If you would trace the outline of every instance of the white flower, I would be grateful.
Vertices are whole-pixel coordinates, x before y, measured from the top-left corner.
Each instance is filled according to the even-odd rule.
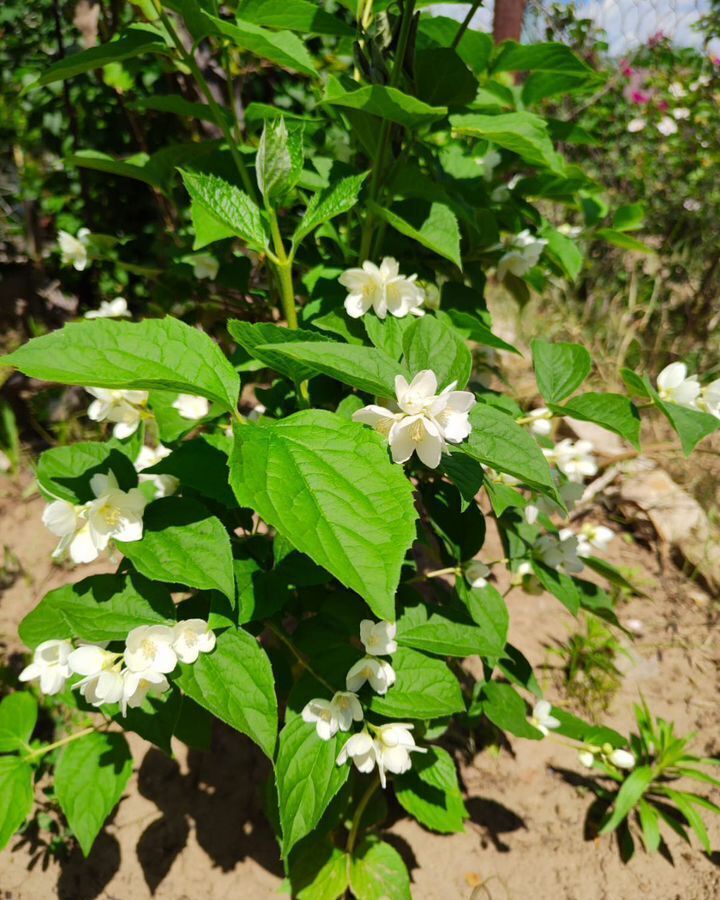
[[[198,420],[207,416],[210,408],[209,401],[205,397],[187,394],[179,394],[175,401],[172,403],[172,407],[176,409],[181,417],[190,420]]]
[[[85,313],[84,318],[89,319],[130,317],[128,309],[127,302],[124,297],[117,297],[110,301],[102,301],[98,310],[90,310]]]
[[[505,184],[498,185],[491,193],[490,198],[493,203],[500,203],[505,202],[509,199],[512,192],[522,178],[522,175],[516,174]]]
[[[551,433],[552,427],[551,421],[553,414],[547,407],[539,407],[528,412],[527,417],[533,420],[527,424],[531,433],[537,436],[547,436]]]
[[[637,117],[632,119],[631,119],[627,126],[627,131],[630,133],[636,133],[641,131],[645,128],[647,123],[645,119],[641,117]]]
[[[697,375],[687,376],[687,366],[681,362],[674,362],[663,369],[657,377],[657,388],[660,399],[690,408],[697,408],[696,402],[701,392],[701,388]]]
[[[685,89],[680,82],[675,82],[670,84],[668,89],[671,96],[675,99],[680,99],[684,98],[687,94]]]
[[[569,439],[563,439],[551,449],[543,449],[543,453],[550,463],[554,463],[561,472],[571,481],[580,482],[585,478],[594,476],[598,470],[597,462],[592,454],[593,445],[590,441],[582,440],[575,442]]]
[[[194,663],[198,658],[201,652],[206,653],[212,651],[216,644],[216,636],[209,626],[208,622],[201,619],[196,618],[179,621],[173,628],[173,634],[172,647],[178,659],[184,663]]]
[[[96,645],[86,645],[75,649],[67,659],[73,673],[85,676],[74,685],[91,705],[98,707],[105,703],[118,703],[122,697],[124,681],[118,661],[120,654],[114,653]]]
[[[678,129],[675,121],[669,116],[663,116],[657,124],[657,130],[666,137],[676,133]]]
[[[475,404],[475,397],[471,392],[454,390],[456,382],[451,383],[438,396],[437,391],[437,378],[432,370],[423,370],[415,376],[410,384],[399,374],[395,380],[397,404],[393,411],[377,405],[367,406],[353,413],[353,420],[370,425],[387,437],[394,462],[403,464],[416,452],[421,461],[430,468],[437,468],[448,443],[459,444],[472,432],[468,416],[470,410]]]
[[[533,709],[532,714],[529,718],[530,724],[540,731],[544,736],[548,736],[549,730],[558,728],[561,723],[557,718],[551,715],[552,705],[546,700],[538,700]]]
[[[490,146],[483,157],[479,157],[475,159],[475,163],[482,168],[483,178],[487,181],[491,181],[495,169],[501,162],[501,156],[497,150]]]
[[[165,675],[158,671],[151,669],[137,672],[127,669],[123,673],[123,691],[120,700],[122,715],[126,716],[128,707],[134,708],[142,705],[147,695],[158,696],[169,689],[169,683]]]
[[[695,212],[699,211],[702,207],[702,203],[694,198],[687,198],[683,203],[683,208],[691,212]]]
[[[498,472],[492,468],[483,464],[482,466],[487,479],[494,483],[509,486],[515,486],[521,484],[521,480],[514,476],[504,472]]]
[[[585,566],[578,557],[578,538],[568,529],[563,529],[558,535],[546,534],[538,538],[534,546],[536,555],[547,567],[570,574],[578,574]]]
[[[367,653],[373,656],[389,655],[397,651],[397,644],[395,640],[397,627],[395,623],[384,621],[375,622],[365,619],[360,622],[360,639]]]
[[[382,787],[386,788],[386,772],[401,774],[409,770],[412,764],[410,754],[412,752],[427,752],[426,748],[417,747],[411,733],[413,725],[406,723],[387,723],[377,728],[374,743],[379,775]]]
[[[302,711],[302,717],[305,722],[315,723],[318,736],[323,740],[330,740],[339,731],[345,732],[351,729],[353,721],[358,722],[363,720],[363,712],[362,707],[355,693],[349,692],[336,692],[330,701],[319,698],[309,701]]]
[[[720,379],[717,379],[702,388],[701,396],[698,399],[697,404],[700,409],[720,419]]]
[[[672,111],[672,115],[675,120],[679,121],[688,119],[691,115],[691,111],[687,108],[683,107],[677,107]]]
[[[362,731],[351,736],[345,744],[339,754],[336,761],[336,765],[344,765],[350,757],[358,770],[366,774],[372,772],[375,766],[377,758],[375,743],[367,730],[363,729]]]
[[[187,260],[193,267],[193,275],[199,280],[209,279],[214,280],[217,276],[219,269],[219,262],[215,257],[208,253],[200,253],[187,258]]]
[[[155,499],[170,496],[176,492],[179,485],[179,479],[171,474],[139,474],[139,483],[151,482],[155,488]],[[142,447],[135,461],[135,468],[138,474],[155,465],[170,454],[171,450],[160,443],[157,447],[153,448],[146,445]]]
[[[479,560],[474,560],[465,566],[464,573],[466,579],[472,588],[484,588],[487,584],[487,577],[490,573],[490,568]]]
[[[148,392],[136,390],[120,390],[91,387],[85,387],[86,391],[96,398],[89,406],[87,414],[90,419],[98,422],[106,420],[114,423],[113,434],[115,438],[121,440],[130,436],[136,431],[143,416],[143,411],[148,399]]]
[[[173,627],[162,625],[152,625],[150,626],[139,626],[131,630],[127,637],[124,658],[125,664],[130,671],[136,673],[143,673],[149,670],[157,673],[166,674],[172,672],[177,662],[177,655],[173,645],[176,635]]]
[[[631,618],[626,621],[625,626],[628,630],[637,635],[642,635],[644,631],[644,625],[642,621],[636,618]]]
[[[393,257],[384,257],[379,267],[369,261],[363,262],[362,267],[346,270],[339,278],[339,282],[349,291],[344,303],[347,314],[353,318],[360,318],[372,308],[380,319],[384,319],[388,313],[396,317],[403,317],[409,314],[422,315],[420,308],[424,300],[424,291],[416,282],[416,274],[407,277],[399,273],[399,264]]]
[[[49,531],[61,539],[52,554],[52,558],[60,558],[68,550],[77,531],[81,528],[84,521],[82,517],[83,508],[64,500],[56,500],[46,506],[42,514],[42,521]]]
[[[87,249],[90,232],[88,228],[80,228],[76,237],[65,231],[61,230],[58,233],[58,243],[61,253],[61,263],[65,265],[71,265],[78,271],[82,271],[86,268],[88,261],[88,254]]]
[[[583,749],[578,752],[578,759],[581,765],[587,768],[591,769],[594,767],[594,763],[595,759],[594,755],[591,751],[586,749]]]
[[[565,236],[572,238],[577,238],[582,234],[583,230],[582,226],[574,226],[567,223],[563,223],[558,225],[556,230]]]
[[[91,478],[90,485],[96,499],[87,503],[83,509],[81,518],[82,524],[70,544],[70,555],[74,562],[91,562],[107,547],[111,540],[130,542],[141,540],[143,533],[143,515],[147,500],[137,487],[125,492],[120,489],[115,474],[111,470],[107,475],[97,474]]]
[[[527,228],[511,239],[508,251],[500,259],[497,266],[497,278],[502,281],[508,273],[520,277],[524,275],[537,264],[548,240],[536,238]]]
[[[19,680],[23,682],[39,679],[41,691],[47,695],[53,695],[59,693],[64,689],[66,681],[72,673],[67,660],[73,649],[72,644],[67,640],[48,640],[39,644],[34,651],[32,662],[20,673]]]
[[[711,83],[711,79],[709,75],[704,74],[699,76],[696,80],[690,83],[689,86],[690,91],[694,92],[698,90],[699,88],[707,86]]]
[[[382,695],[395,683],[396,677],[394,669],[387,661],[367,656],[358,661],[351,667],[346,676],[346,687],[349,692],[357,693],[367,680],[375,692]]]
[[[630,752],[621,748],[616,748],[607,755],[608,761],[618,768],[630,770],[635,767],[635,756]]]
[[[587,523],[582,526],[578,535],[578,556],[584,557],[593,555],[593,551],[598,551],[602,552],[606,551],[614,536],[614,532],[608,527],[601,525],[595,525],[591,523]]]

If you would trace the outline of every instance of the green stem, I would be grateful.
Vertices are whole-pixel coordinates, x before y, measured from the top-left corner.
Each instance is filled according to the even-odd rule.
[[[93,725],[81,731],[69,735],[52,743],[43,746],[29,753],[22,758],[26,761],[41,756],[55,749],[82,737],[89,735],[97,730]]]
[[[304,654],[298,649],[292,641],[275,623],[270,620],[265,620],[264,624],[290,651],[302,667],[314,678],[325,687],[334,695],[335,690],[329,682],[323,677],[314,671]]]
[[[348,865],[350,865],[353,851],[356,843],[360,827],[362,817],[367,807],[370,800],[376,791],[379,785],[379,777],[376,775],[362,797],[355,811],[347,841],[346,848],[348,856]]]
[[[451,45],[451,49],[456,49],[469,25],[478,8],[482,5],[482,0],[477,0],[477,2],[473,2],[465,18],[458,29]]]
[[[257,197],[255,187],[239,151],[233,131],[229,126],[221,108],[215,99],[203,74],[191,53],[187,51],[170,18],[162,8],[161,0],[153,0],[161,20],[176,48],[183,62],[191,72],[200,90],[205,97],[212,112],[216,125],[221,129],[239,173],[244,187],[249,196],[257,203]]]
[[[276,259],[274,264],[277,275],[282,309],[289,328],[294,330],[298,328],[298,324],[292,276],[292,256],[288,256],[280,233],[278,220],[275,210],[267,203],[266,207]]]

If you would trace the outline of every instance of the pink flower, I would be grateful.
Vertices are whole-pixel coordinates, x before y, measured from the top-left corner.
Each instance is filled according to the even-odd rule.
[[[716,66],[720,66],[720,56],[710,53],[709,55],[709,59],[712,65]]]
[[[630,102],[640,105],[643,105],[649,103],[651,98],[649,93],[645,91],[637,89],[639,90],[632,90],[630,93]]]
[[[620,60],[619,66],[621,73],[626,77],[630,77],[635,74],[635,71],[626,59]]]
[[[666,41],[670,38],[661,30],[659,30],[648,39],[648,47],[653,48]]]
[[[666,112],[669,108],[669,106],[668,102],[664,100],[660,100],[657,105],[658,105],[658,109],[662,112]]]

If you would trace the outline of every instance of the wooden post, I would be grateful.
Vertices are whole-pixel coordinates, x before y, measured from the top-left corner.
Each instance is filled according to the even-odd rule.
[[[526,0],[495,0],[493,19],[493,37],[496,44],[508,39],[519,41],[520,39],[523,20],[525,10]]]

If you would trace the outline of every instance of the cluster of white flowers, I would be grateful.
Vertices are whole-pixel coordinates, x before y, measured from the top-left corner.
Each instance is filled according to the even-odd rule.
[[[348,293],[344,303],[347,314],[352,318],[360,318],[372,308],[379,319],[385,319],[388,313],[399,318],[409,314],[422,315],[421,307],[425,299],[424,290],[416,283],[417,275],[406,276],[399,273],[399,263],[393,257],[384,257],[379,267],[367,259],[361,267],[348,269],[338,278],[341,285],[347,289]]]
[[[64,265],[71,265],[78,271],[83,271],[87,266],[89,260],[88,251],[90,232],[88,228],[80,228],[75,237],[68,232],[61,230],[58,233],[58,244],[61,254],[61,263]]]
[[[430,370],[423,370],[417,374],[409,384],[401,374],[395,378],[396,404],[391,409],[373,403],[353,413],[353,420],[369,425],[387,438],[394,462],[405,463],[416,452],[420,460],[430,468],[438,468],[443,452],[448,452],[448,444],[459,444],[472,432],[468,414],[477,401],[470,391],[455,391],[455,381],[438,394],[437,376]]]
[[[614,532],[609,527],[590,523],[584,523],[577,535],[578,541],[578,556],[583,557],[593,556],[595,551],[603,552],[607,550],[614,537]]]
[[[583,570],[584,565],[579,556],[579,539],[570,528],[560,530],[557,534],[551,533],[541,535],[536,541],[533,548],[536,558],[550,568],[569,575],[577,574]]]
[[[569,480],[576,482],[582,482],[585,478],[594,476],[598,470],[597,461],[593,454],[593,443],[586,440],[573,441],[567,438],[560,441],[551,449],[543,448],[543,453],[550,463],[555,465]]]
[[[200,654],[214,650],[216,639],[207,622],[201,619],[187,619],[172,626],[162,625],[140,626],[131,630],[126,639],[124,652],[120,653],[107,650],[106,645],[84,644],[75,648],[69,640],[48,640],[38,645],[34,652],[33,660],[22,672],[19,677],[23,682],[39,680],[42,693],[56,694],[64,690],[67,680],[76,674],[82,677],[73,685],[93,707],[118,703],[124,716],[129,708],[140,706],[148,695],[157,696],[169,689],[167,676],[175,669],[178,661],[190,664],[195,663]]]
[[[378,657],[392,655],[397,649],[396,624],[385,621],[361,620],[359,636],[367,655],[352,666],[346,676],[346,690],[336,692],[330,700],[316,698],[309,701],[302,710],[302,718],[306,722],[315,724],[317,735],[323,740],[330,740],[339,732],[349,732],[353,723],[363,721],[364,715],[357,693],[367,681],[377,694],[384,695],[395,682],[395,673],[390,663]],[[350,758],[360,772],[369,773],[377,766],[382,786],[386,787],[386,772],[401,774],[411,767],[410,752],[427,752],[416,746],[411,733],[413,726],[405,723],[389,723],[378,726],[366,723],[362,730],[349,738],[337,758],[337,765],[344,765]]]
[[[595,763],[596,756],[600,756],[604,761],[619,769],[630,770],[634,768],[636,761],[634,755],[629,751],[622,748],[613,748],[610,744],[606,744],[600,747],[588,745],[579,750],[578,755],[579,762],[584,766],[588,768],[593,768]]]
[[[497,267],[497,278],[502,281],[508,273],[521,277],[531,270],[538,262],[547,243],[547,240],[535,237],[529,230],[525,229],[511,238],[508,248],[499,261]]]
[[[689,408],[708,413],[720,418],[720,379],[716,379],[703,387],[699,382],[697,374],[687,376],[687,365],[681,362],[674,362],[663,369],[657,377],[657,389],[661,400],[674,403]]]
[[[209,253],[198,253],[183,258],[183,262],[187,262],[188,264],[192,265],[194,277],[200,280],[215,280],[219,270],[219,263],[217,259]]]
[[[656,126],[658,131],[664,136],[668,137],[674,134],[678,131],[678,127],[674,119],[668,115],[664,115],[658,122]]]
[[[171,406],[177,410],[180,416],[188,420],[198,420],[203,418],[208,415],[210,408],[210,404],[207,398],[201,396],[186,394],[179,394]]]
[[[96,498],[79,506],[61,499],[49,503],[42,515],[43,524],[61,540],[53,553],[53,558],[58,558],[68,552],[73,563],[91,563],[114,540],[129,542],[140,540],[143,534],[143,515],[147,500],[138,487],[126,492],[122,491],[113,472],[106,474],[95,474],[90,481],[90,487]]]
[[[543,406],[531,410],[526,414],[525,423],[533,435],[545,437],[549,436],[552,430],[552,422],[553,414],[548,408]]]
[[[130,317],[127,302],[123,297],[119,296],[110,301],[102,301],[98,309],[87,311],[84,316],[87,319],[110,318],[117,318]]]
[[[628,122],[627,129],[628,133],[637,133],[643,130],[646,126],[647,122],[643,117],[635,117]]]
[[[96,398],[89,406],[87,414],[90,419],[97,422],[106,421],[114,423],[113,434],[118,440],[122,440],[134,434],[143,418],[146,414],[145,409],[148,399],[148,392],[139,390],[126,390],[85,387],[86,391]]]

